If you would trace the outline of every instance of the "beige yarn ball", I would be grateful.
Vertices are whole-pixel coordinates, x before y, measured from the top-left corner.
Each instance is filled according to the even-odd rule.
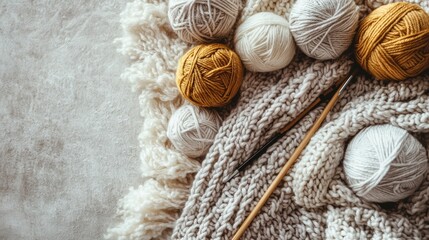
[[[235,32],[234,41],[235,49],[242,61],[244,65],[248,70],[258,72],[268,72],[280,69],[288,65],[295,55],[295,45],[291,32],[290,34],[289,24],[285,18],[270,12],[261,12],[250,17],[239,26]]]
[[[414,193],[425,177],[428,166],[428,160],[425,149],[422,144],[404,129],[390,125],[379,125],[366,128],[357,134],[348,145],[343,164],[345,175],[350,187],[359,196],[368,201],[381,203],[384,202],[394,202],[407,197]]]
[[[359,9],[353,0],[298,0],[292,8],[290,15],[289,22],[291,26],[291,31],[296,43],[299,47],[307,56],[320,60],[334,59],[340,56],[351,44],[358,25],[359,15]]]
[[[203,43],[212,42],[219,39],[227,37],[231,32],[236,21],[241,4],[241,0],[170,0],[169,2],[168,17],[172,28],[182,40],[191,43]]]
[[[167,132],[167,136],[175,147],[178,150],[189,157],[195,158],[203,156],[206,154],[212,144],[220,126],[222,121],[219,115],[214,111],[208,109],[196,107],[191,105],[185,105],[176,110],[169,121]]]

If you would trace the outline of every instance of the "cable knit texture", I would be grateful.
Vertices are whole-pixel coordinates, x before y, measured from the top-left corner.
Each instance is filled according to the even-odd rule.
[[[243,173],[227,183],[222,183],[244,159],[271,137],[274,132],[287,124],[304,109],[325,89],[348,74],[353,62],[349,51],[336,60],[319,61],[306,57],[301,53],[284,69],[269,73],[246,73],[238,100],[232,104],[231,110],[223,112],[225,118],[212,146],[202,163],[187,158],[176,151],[166,139],[166,126],[171,113],[183,103],[174,84],[174,76],[178,59],[190,46],[180,41],[168,25],[166,2],[136,1],[129,4],[122,17],[125,34],[122,40],[122,52],[131,58],[132,63],[122,76],[132,82],[136,89],[142,92],[140,99],[142,114],[145,120],[140,138],[142,149],[142,175],[150,179],[137,189],[133,189],[120,202],[118,212],[122,220],[116,227],[110,229],[108,237],[123,239],[230,239],[243,221],[256,204],[320,113],[322,108],[315,109]],[[427,136],[429,129],[429,76],[427,72],[418,77],[400,82],[377,81],[365,74],[360,73],[356,82],[348,87],[345,93],[303,152],[298,161],[252,223],[242,239],[423,239],[429,237],[429,181],[428,176],[413,195],[397,203],[382,205],[367,202],[360,198],[347,186],[342,168],[342,161],[347,142],[362,129],[368,126],[387,123],[406,129],[422,140],[427,151],[429,147]],[[294,1],[280,1],[243,0],[243,7],[238,24],[257,12],[270,11],[287,18]],[[374,8],[389,1],[368,1],[356,1],[360,8],[360,19]],[[428,2],[423,0],[419,3],[427,12],[429,8]]]

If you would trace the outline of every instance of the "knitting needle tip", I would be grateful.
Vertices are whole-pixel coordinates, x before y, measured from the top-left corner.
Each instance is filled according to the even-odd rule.
[[[240,172],[237,170],[235,170],[232,175],[230,175],[226,181],[223,182],[226,183],[228,182],[238,174]]]

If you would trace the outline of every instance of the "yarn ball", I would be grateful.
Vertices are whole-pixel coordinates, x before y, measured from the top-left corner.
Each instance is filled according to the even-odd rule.
[[[196,46],[189,50],[179,61],[176,77],[176,82],[179,90],[183,97],[196,106],[207,107],[218,107],[223,106],[230,102],[237,93],[241,85],[243,77],[243,66],[237,54],[226,46],[222,44],[205,44]]]
[[[177,150],[190,157],[195,158],[205,155],[212,144],[221,124],[221,117],[215,112],[210,110],[189,105],[184,105],[174,112],[169,122],[167,132],[167,136],[170,140]]]
[[[356,44],[355,53],[357,61],[364,69],[373,75],[376,79],[383,80],[401,80],[418,75],[424,71],[429,67],[429,16],[419,5],[401,2],[389,4],[379,7],[362,20],[358,29],[356,36]]]
[[[280,69],[288,65],[295,55],[295,44],[289,28],[289,24],[285,18],[270,12],[261,12],[250,17],[237,28],[235,33],[234,40],[235,50],[240,57],[244,65],[248,70],[258,72],[268,72]]]
[[[409,196],[417,189],[425,177],[428,166],[428,160],[425,149],[422,144],[404,129],[390,125],[378,125],[366,128],[357,134],[348,145],[345,155],[343,165],[346,178],[351,188],[359,196],[368,201],[381,203],[384,202],[394,202]]]
[[[182,40],[191,43],[200,43],[211,42],[228,36],[231,32],[237,18],[241,4],[240,0],[170,0],[169,2],[168,17],[172,28]]]
[[[308,56],[320,60],[334,59],[340,56],[351,44],[353,40],[355,32],[358,26],[359,14],[359,9],[353,0],[298,0],[292,8],[289,20],[291,31],[298,47]]]

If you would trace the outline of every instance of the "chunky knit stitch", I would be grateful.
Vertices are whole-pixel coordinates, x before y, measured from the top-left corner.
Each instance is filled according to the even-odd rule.
[[[429,237],[428,226],[429,183],[428,179],[410,199],[400,202],[395,208],[388,210],[360,199],[346,186],[341,163],[347,141],[361,129],[370,125],[389,123],[406,129],[412,132],[429,132],[429,97],[427,92],[429,85],[428,75],[401,83],[378,83],[362,74],[356,83],[351,86],[330,115],[326,124],[317,132],[291,172],[284,180],[284,184],[277,189],[247,231],[243,239],[326,239],[339,238],[350,239],[374,237],[385,237],[389,239],[413,237],[419,238]],[[328,85],[347,72],[350,62],[345,59],[336,63],[332,62],[314,63],[307,58],[303,58],[284,70],[277,79],[272,76],[267,79],[249,74],[242,98],[249,98],[238,104],[220,130],[213,146],[196,177],[187,204],[177,224],[173,235],[173,239],[229,239],[261,197],[312,124],[320,110],[315,110],[300,124],[276,144],[243,174],[225,185],[222,181],[232,173],[237,164],[248,156],[272,135],[274,131],[289,122],[297,113],[301,111]]]
[[[128,14],[122,16],[127,35],[122,40],[123,45],[122,52],[130,57],[133,63],[124,74],[142,94],[140,100],[145,120],[140,138],[142,148],[142,175],[150,179],[137,189],[133,189],[121,200],[118,211],[123,221],[116,227],[109,230],[109,237],[128,239],[230,239],[251,210],[256,204],[319,114],[322,107],[314,110],[243,173],[227,183],[222,183],[234,170],[237,165],[268,140],[273,133],[288,123],[335,81],[347,75],[353,63],[350,51],[338,59],[330,61],[316,61],[301,54],[285,69],[269,73],[246,73],[239,98],[231,106],[231,111],[224,111],[226,117],[212,147],[201,164],[182,156],[169,144],[165,134],[167,123],[172,111],[182,103],[174,84],[175,63],[189,46],[178,40],[168,25],[165,2],[135,2],[127,8]],[[347,142],[360,130],[371,125],[389,123],[403,128],[424,139],[424,146],[429,149],[428,138],[423,135],[429,133],[429,76],[427,72],[415,78],[401,82],[389,82],[377,81],[361,71],[355,83],[348,87],[345,94],[336,105],[295,164],[241,239],[429,239],[429,177],[425,179],[419,189],[411,197],[394,204],[382,205],[366,202],[355,195],[346,184],[341,164]],[[243,2],[241,22],[257,12],[268,11],[288,17],[293,1],[282,0],[274,1],[250,0]],[[384,1],[356,1],[361,10],[360,18]],[[429,4],[422,0],[420,5],[429,13]],[[195,181],[191,181],[196,171]]]

